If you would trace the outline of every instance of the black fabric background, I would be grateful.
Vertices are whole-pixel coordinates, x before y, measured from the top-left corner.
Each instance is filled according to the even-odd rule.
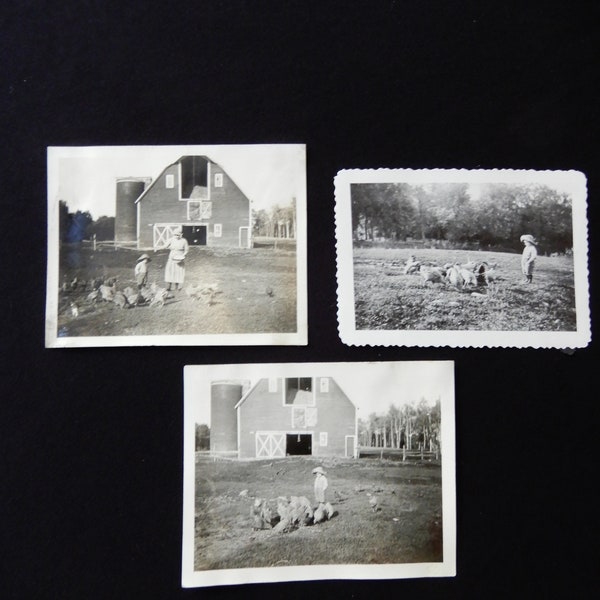
[[[0,7],[0,112],[3,130],[0,246],[3,271],[1,298],[0,425],[1,529],[0,588],[3,598],[203,598],[412,597],[580,597],[598,587],[596,464],[595,455],[598,424],[595,343],[573,354],[552,350],[345,347],[337,336],[333,179],[338,169],[368,167],[577,169],[588,175],[591,315],[597,312],[598,140],[598,12],[591,3],[578,2],[230,1],[139,3],[89,1],[56,3],[20,1]],[[414,360],[451,359],[456,361],[458,574],[455,578],[389,581],[313,582],[184,590],[180,588],[182,480],[182,369],[185,364],[296,361]],[[69,145],[274,143],[307,143],[309,320],[309,347],[44,349],[46,246],[46,146]]]

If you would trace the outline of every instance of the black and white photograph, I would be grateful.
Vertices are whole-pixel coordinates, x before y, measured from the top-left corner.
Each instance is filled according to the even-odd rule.
[[[582,172],[550,172],[495,170],[379,170],[344,170],[336,176],[336,202],[338,269],[338,316],[342,341],[350,344],[549,347],[583,347],[590,342],[590,329],[587,258],[586,180]]]
[[[388,579],[451,576],[455,574],[456,534],[454,432],[454,362],[393,362],[361,363],[299,363],[186,366],[184,370],[184,489],[182,583],[185,588],[256,582],[320,579]]]
[[[96,147],[53,147],[48,149],[48,265],[46,347],[144,345],[307,344],[306,292],[306,185],[305,146],[298,144],[273,145]]]

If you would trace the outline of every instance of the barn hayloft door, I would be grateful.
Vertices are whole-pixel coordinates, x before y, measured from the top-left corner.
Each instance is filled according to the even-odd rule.
[[[256,432],[256,458],[276,458],[285,456],[285,434],[281,433],[263,432]]]

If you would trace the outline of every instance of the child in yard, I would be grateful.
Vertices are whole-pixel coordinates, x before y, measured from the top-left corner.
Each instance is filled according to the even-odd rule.
[[[146,286],[148,277],[148,263],[151,260],[148,254],[142,254],[137,260],[134,272],[138,288],[139,291]]]
[[[328,486],[328,482],[326,476],[325,478],[326,473],[322,467],[316,467],[312,472],[315,476],[314,486],[314,490],[316,502],[320,505],[325,503],[325,492]]]
[[[520,241],[525,245],[522,255],[521,262],[522,271],[525,278],[525,283],[531,283],[532,281],[534,266],[537,255],[537,251],[536,247],[537,243],[535,239],[532,235],[526,234],[520,237]]]

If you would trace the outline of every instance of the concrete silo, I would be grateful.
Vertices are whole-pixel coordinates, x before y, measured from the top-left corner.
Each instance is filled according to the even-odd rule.
[[[135,202],[144,191],[152,178],[132,177],[118,178],[116,182],[116,203],[115,226],[115,243],[130,243],[137,242],[137,207]]]
[[[212,383],[211,390],[211,417],[210,440],[210,448],[211,452],[237,452],[238,448],[237,439],[237,413],[235,406],[242,397],[244,389],[243,383],[236,381],[219,381]]]

